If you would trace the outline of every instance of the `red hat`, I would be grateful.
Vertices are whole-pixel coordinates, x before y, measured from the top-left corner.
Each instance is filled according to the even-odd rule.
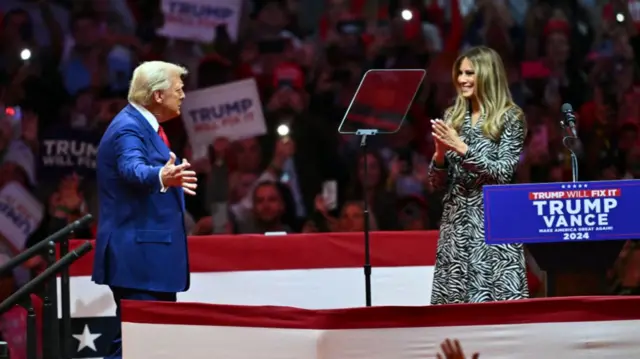
[[[288,62],[285,62],[278,65],[273,71],[273,86],[277,88],[284,84],[287,84],[293,88],[297,90],[303,89],[305,85],[305,81],[304,74],[300,67],[296,64]]]
[[[547,36],[551,34],[551,33],[558,32],[564,33],[565,35],[569,35],[570,31],[570,26],[568,22],[564,20],[558,19],[552,19],[547,22],[544,28],[544,35]]]

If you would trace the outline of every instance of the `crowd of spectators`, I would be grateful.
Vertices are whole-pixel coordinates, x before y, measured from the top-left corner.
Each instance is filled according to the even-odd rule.
[[[1,1],[2,20],[0,30],[0,188],[17,181],[42,203],[44,213],[41,227],[30,235],[30,243],[87,213],[96,213],[92,138],[96,146],[109,121],[127,104],[126,93],[132,69],[142,61],[161,59],[186,66],[190,73],[185,82],[186,92],[252,77],[258,82],[268,131],[267,135],[234,141],[223,138],[212,139],[207,159],[192,162],[199,176],[198,196],[187,198],[187,224],[190,234],[287,232],[362,231],[364,224],[362,206],[365,195],[371,206],[371,230],[412,230],[437,229],[441,210],[439,194],[431,191],[424,178],[433,150],[429,119],[440,117],[453,98],[451,67],[461,48],[483,44],[498,50],[506,65],[514,99],[525,111],[530,133],[518,172],[518,182],[550,182],[571,180],[568,152],[563,148],[560,106],[567,101],[578,109],[580,180],[630,179],[640,174],[640,149],[638,139],[640,116],[640,85],[637,61],[639,47],[640,1],[630,0],[532,0],[370,1],[322,0],[324,10],[318,23],[304,25],[299,16],[303,2],[292,0],[245,1],[238,41],[232,41],[224,27],[218,28],[213,43],[200,43],[168,38],[155,34],[164,21],[159,1],[93,0]],[[359,151],[359,138],[338,134],[337,128],[364,72],[369,69],[425,68],[428,74],[402,127],[396,134],[369,139],[370,152],[365,158]],[[190,159],[191,145],[180,118],[165,125],[173,152]],[[84,155],[84,163],[65,163],[64,153]],[[275,133],[281,123],[289,123],[290,135],[284,138]],[[79,238],[92,238],[92,231],[75,233]],[[405,8],[413,13],[411,20],[399,15]],[[13,256],[11,245],[2,245],[4,253]],[[366,160],[369,175],[362,172]],[[38,260],[27,264],[37,269]],[[636,287],[640,279],[624,288]]]

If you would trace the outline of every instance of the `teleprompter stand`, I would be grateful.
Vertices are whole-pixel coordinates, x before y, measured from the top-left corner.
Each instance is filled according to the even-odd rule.
[[[365,292],[366,306],[372,306],[371,287],[371,270],[370,247],[370,222],[369,205],[367,195],[363,193],[364,234],[364,265],[365,287]],[[360,145],[364,159],[363,162],[363,168],[364,178],[368,177],[368,170],[367,159],[368,153],[367,148],[367,138],[376,134],[378,131],[374,129],[361,129],[356,131],[356,135],[361,136]]]
[[[369,137],[380,134],[392,134],[398,131],[418,91],[426,73],[423,69],[410,69],[406,70],[370,70],[365,73],[338,129],[339,133],[360,136],[361,161],[357,161],[363,165],[362,171],[365,178],[369,176],[368,169],[369,146],[368,141]],[[362,185],[362,192],[364,223],[364,255],[365,299],[366,306],[372,306],[372,287],[371,283],[372,269],[371,261],[370,218],[369,199],[365,189]]]

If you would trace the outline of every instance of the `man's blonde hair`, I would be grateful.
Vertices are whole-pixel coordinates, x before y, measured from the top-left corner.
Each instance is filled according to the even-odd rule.
[[[154,92],[167,90],[171,87],[173,77],[177,75],[181,77],[188,73],[187,69],[178,65],[161,61],[149,61],[141,64],[134,70],[128,94],[128,101],[140,105],[149,105],[152,101]]]

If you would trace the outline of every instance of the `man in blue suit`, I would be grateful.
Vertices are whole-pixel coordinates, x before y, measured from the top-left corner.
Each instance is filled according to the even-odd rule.
[[[176,301],[176,293],[189,289],[189,267],[187,241],[184,220],[184,193],[193,194],[197,186],[195,172],[188,170],[190,165],[186,159],[181,163],[170,150],[167,138],[160,124],[179,116],[181,104],[184,98],[182,75],[186,75],[186,69],[173,64],[157,61],[142,63],[133,73],[128,96],[129,104],[112,121],[101,140],[97,155],[97,176],[99,207],[99,221],[95,249],[95,255],[92,279],[98,284],[108,285],[112,292],[120,318],[120,300]],[[121,335],[113,341],[110,358],[122,358]]]

